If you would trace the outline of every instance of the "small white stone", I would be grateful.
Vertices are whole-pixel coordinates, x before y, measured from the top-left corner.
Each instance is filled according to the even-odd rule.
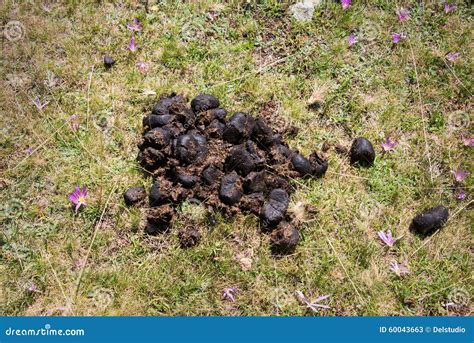
[[[321,0],[304,0],[303,2],[299,2],[294,5],[290,6],[290,11],[295,19],[298,21],[309,21],[311,20],[314,13],[315,6],[319,5],[321,2]]]

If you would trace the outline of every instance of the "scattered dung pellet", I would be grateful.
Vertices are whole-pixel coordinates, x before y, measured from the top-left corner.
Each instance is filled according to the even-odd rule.
[[[170,143],[171,138],[171,134],[170,131],[165,128],[163,128],[157,127],[147,132],[143,137],[143,145],[148,147],[149,146],[158,149],[168,146]]]
[[[417,215],[412,221],[410,226],[410,230],[420,235],[424,236],[432,234],[435,231],[440,228],[445,224],[449,217],[449,213],[448,209],[441,205],[436,207],[429,209],[422,213]]]
[[[143,126],[146,128],[152,129],[157,127],[161,127],[169,124],[175,120],[175,116],[170,114],[160,115],[150,114],[152,115],[147,116],[143,118]]]
[[[160,150],[150,147],[140,151],[137,158],[140,164],[145,170],[150,171],[154,170],[161,166],[165,164],[167,160],[164,154]]]
[[[255,120],[250,116],[245,113],[237,112],[230,118],[224,130],[223,135],[224,140],[232,144],[240,144],[244,142],[248,138],[249,138],[253,131],[255,123]]]
[[[195,98],[191,101],[191,107],[193,111],[197,114],[205,111],[213,109],[218,108],[220,104],[219,100],[215,97],[211,95],[201,93]]]
[[[149,234],[154,235],[165,231],[169,229],[174,215],[174,210],[172,206],[167,204],[159,207],[153,207],[148,210],[147,220],[147,224],[144,230]]]
[[[105,69],[110,69],[116,62],[112,57],[108,55],[104,55],[103,61]]]
[[[149,205],[152,207],[158,206],[164,204],[168,202],[168,198],[166,194],[160,190],[160,186],[158,182],[154,182],[150,189],[149,198]]]
[[[191,188],[197,183],[199,178],[197,176],[185,174],[178,174],[177,177],[177,181],[181,184],[186,188]]]
[[[259,172],[251,172],[247,175],[243,181],[243,189],[246,194],[257,193],[262,192],[262,193],[266,191],[266,185],[265,178],[266,180],[266,175],[265,171],[261,171]]]
[[[290,223],[284,221],[280,222],[276,229],[274,230],[270,236],[270,241],[272,253],[276,255],[282,255],[289,254],[294,252],[298,243],[300,239],[300,234],[298,230]]]
[[[259,156],[252,142],[248,141],[244,144],[239,145],[233,147],[230,152],[225,162],[225,167],[226,171],[231,171],[235,170],[239,175],[244,176],[248,175],[251,172],[260,169],[265,162],[265,159]]]
[[[353,141],[350,151],[350,163],[355,164],[357,163],[362,166],[367,167],[372,166],[375,159],[375,152],[373,147],[370,141],[363,137],[359,137]]]
[[[221,175],[222,177],[222,172],[216,167],[213,165],[209,165],[203,170],[202,174],[202,178],[205,184],[207,185],[211,185],[217,181],[215,180],[220,180]]]
[[[309,160],[311,167],[312,172],[311,170],[312,175],[316,177],[320,177],[324,175],[326,172],[328,168],[328,162],[319,157],[316,151],[309,156]]]
[[[294,154],[294,155],[291,160],[293,167],[301,176],[305,176],[313,174],[312,173],[312,168],[309,160],[299,154]]]
[[[242,188],[242,184],[240,176],[234,171],[222,177],[221,182],[219,197],[222,202],[227,205],[233,205],[239,202],[243,194]]]
[[[175,104],[184,102],[184,100],[181,96],[173,94],[171,96],[167,97],[162,97],[154,106],[152,110],[152,114],[159,115],[166,115],[171,114],[169,110],[171,106]]]
[[[207,133],[209,137],[214,138],[221,138],[223,134],[225,128],[225,124],[220,121],[218,119],[214,119],[207,128]]]
[[[145,187],[133,187],[131,188],[130,188],[123,194],[125,203],[128,206],[130,206],[141,203],[146,197],[146,192],[144,188]]]
[[[176,157],[184,164],[190,164],[202,159],[206,156],[208,151],[206,138],[196,132],[190,132],[190,133],[180,136],[176,141],[174,149]]]
[[[184,228],[179,231],[178,236],[180,242],[180,246],[183,248],[189,248],[194,246],[198,244],[201,238],[201,236],[200,232],[196,228],[190,227],[189,226]]]
[[[268,148],[275,143],[274,134],[270,127],[268,126],[262,118],[256,118],[255,123],[252,134],[252,138],[256,141],[259,146],[264,148]]]
[[[286,213],[289,203],[289,196],[287,192],[283,189],[275,189],[271,191],[271,192],[267,201],[263,204],[261,212],[261,220],[263,228],[271,228],[275,226],[285,218]]]

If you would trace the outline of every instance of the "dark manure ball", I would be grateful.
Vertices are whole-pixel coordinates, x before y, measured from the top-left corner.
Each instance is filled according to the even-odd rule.
[[[172,206],[167,204],[162,206],[150,208],[148,211],[147,220],[147,224],[145,228],[146,233],[153,235],[163,232],[169,229],[174,215],[174,210]]]
[[[309,156],[309,160],[311,167],[312,171],[312,175],[316,177],[320,177],[324,175],[326,172],[328,168],[328,162],[320,157],[318,155],[315,151]]]
[[[428,209],[422,213],[417,215],[412,221],[410,226],[410,230],[415,233],[422,236],[426,236],[431,234],[435,231],[440,228],[445,224],[449,217],[449,212],[447,208],[441,205],[436,207]]]
[[[257,172],[251,172],[247,175],[243,181],[243,189],[246,194],[248,194],[262,192],[262,193],[266,191],[266,174],[264,170],[263,171]]]
[[[375,152],[373,147],[370,141],[363,137],[359,137],[353,141],[349,154],[350,154],[350,163],[354,165],[357,163],[362,166],[367,167],[372,166],[375,159]]]
[[[296,170],[300,175],[301,176],[307,176],[312,174],[313,170],[310,161],[306,158],[299,154],[296,153],[292,156],[291,161],[292,165],[295,171]]]
[[[255,124],[252,133],[252,139],[257,142],[260,147],[267,149],[275,143],[275,139],[274,134],[272,130],[261,117],[256,117]]]
[[[198,244],[201,238],[201,234],[200,234],[199,230],[189,226],[184,228],[179,231],[178,236],[180,242],[180,246],[183,248],[189,248],[194,246]]]
[[[182,173],[178,173],[180,174],[177,174],[177,180],[182,186],[186,188],[190,188],[194,187],[199,180],[200,179],[196,176]]]
[[[104,55],[104,59],[103,60],[104,66],[106,69],[110,69],[116,62],[112,57],[108,55]]]
[[[263,229],[272,228],[282,221],[285,217],[286,213],[289,203],[289,196],[287,192],[283,189],[275,189],[270,192],[269,198],[263,205],[261,210],[260,217]]]
[[[162,127],[171,123],[175,120],[175,116],[167,114],[163,115],[156,115],[152,114],[144,117],[142,122],[145,129],[152,129],[158,127]]]
[[[271,248],[272,253],[276,255],[282,255],[289,254],[295,251],[296,247],[300,240],[300,234],[298,230],[291,224],[285,221],[282,222],[281,221],[275,230],[274,230],[270,236],[270,240]]]
[[[165,164],[167,160],[165,155],[159,150],[151,147],[149,147],[139,152],[137,159],[141,166],[146,170],[150,172]]]
[[[225,161],[225,171],[231,171],[235,170],[242,176],[246,176],[251,172],[259,169],[265,164],[265,159],[258,154],[252,141],[248,141],[244,144],[239,145],[233,147]]]
[[[209,186],[210,185],[214,184],[216,181],[220,179],[222,175],[222,171],[217,168],[217,167],[213,165],[209,165],[203,169],[202,174],[201,176],[204,184]]]
[[[240,176],[234,171],[229,174],[223,176],[221,180],[221,184],[219,192],[219,199],[225,204],[230,206],[235,204],[239,202],[243,194],[242,187],[242,182]]]
[[[161,149],[169,145],[171,140],[171,132],[165,128],[158,127],[146,132],[143,136],[143,142],[141,146],[148,147],[152,147],[157,149]]]
[[[146,192],[144,188],[145,187],[133,187],[131,188],[130,188],[123,194],[125,203],[128,206],[130,206],[141,203],[146,197]]]
[[[158,181],[155,181],[151,187],[150,189],[149,198],[149,205],[152,207],[159,206],[164,204],[168,202],[168,198],[167,194],[160,189],[160,185]]]
[[[166,115],[170,114],[169,110],[172,105],[175,104],[184,104],[184,99],[182,96],[174,94],[169,95],[171,96],[160,98],[156,104],[154,106],[152,110],[152,114],[159,115]]]
[[[194,130],[189,133],[178,137],[175,143],[174,149],[174,153],[181,163],[187,165],[201,160],[206,157],[208,152],[207,141],[205,137],[199,134]]]
[[[255,125],[255,121],[253,117],[244,113],[237,112],[229,119],[223,132],[223,139],[228,142],[232,144],[241,144],[250,137],[253,131]]]
[[[191,101],[191,107],[194,113],[198,114],[199,113],[213,109],[218,108],[220,104],[219,100],[215,97],[211,95],[201,93]]]

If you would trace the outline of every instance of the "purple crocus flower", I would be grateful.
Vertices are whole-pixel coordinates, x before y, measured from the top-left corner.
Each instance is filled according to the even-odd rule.
[[[391,262],[390,263],[389,270],[393,272],[398,276],[402,276],[408,274],[410,272],[407,266],[408,265],[402,264],[397,263],[399,262],[393,261]]]
[[[79,119],[78,119],[77,115],[72,115],[68,120],[70,124],[70,127],[72,131],[77,131],[79,129],[80,125]]]
[[[444,5],[444,9],[445,13],[448,13],[455,10],[457,7],[457,5],[456,4],[452,4],[452,5],[447,2],[445,2]]]
[[[68,195],[69,199],[75,206],[75,210],[77,213],[77,211],[80,207],[81,206],[87,206],[86,197],[87,197],[87,193],[88,191],[86,186],[83,186],[82,191],[76,184],[75,188],[74,192],[73,192]]]
[[[128,49],[133,52],[137,51],[138,48],[136,43],[135,41],[135,37],[133,36],[128,46]]]
[[[49,4],[43,3],[42,5],[41,3],[41,7],[45,12],[49,13],[51,12],[51,8]]]
[[[33,148],[32,147],[28,147],[26,150],[26,152],[29,156],[30,155],[33,153]]]
[[[388,246],[391,247],[393,247],[396,242],[401,239],[401,237],[393,238],[391,231],[391,230],[386,231],[388,232],[381,231],[377,232],[377,233],[379,237],[382,241],[384,243]]]
[[[146,74],[149,69],[149,65],[147,63],[143,62],[138,62],[137,61],[136,66],[140,73],[145,74]]]
[[[349,47],[350,46],[351,46],[358,42],[358,40],[356,36],[354,35],[356,34],[350,34],[348,38]]]
[[[392,151],[399,143],[390,136],[389,136],[386,141],[381,143],[382,149],[383,147],[384,152]]]
[[[127,24],[127,28],[133,31],[140,31],[142,28],[142,26],[139,21],[138,18],[135,18],[133,22]]]
[[[46,107],[49,103],[50,102],[44,102],[43,104],[38,96],[34,101],[33,99],[33,104],[38,108],[36,109],[41,110]]]
[[[465,200],[466,196],[466,194],[464,190],[462,190],[458,193],[457,198],[457,199],[461,201]]]
[[[464,146],[473,147],[474,147],[474,137],[470,137],[462,135],[461,134],[461,139],[463,143]]]
[[[214,21],[219,15],[219,13],[215,11],[210,11],[207,13],[207,17],[212,21]]]
[[[232,302],[235,302],[235,296],[237,292],[236,288],[232,287],[228,287],[230,288],[225,288],[223,289],[222,298],[224,300],[228,299],[229,300]]]
[[[343,9],[347,9],[351,4],[351,0],[341,0],[341,4]]]
[[[460,52],[449,52],[446,56],[447,60],[451,62],[452,62],[458,58],[460,54]]]
[[[409,16],[409,14],[408,10],[407,10],[402,7],[403,8],[398,9],[396,12],[399,22],[403,22],[407,20]]]
[[[461,170],[459,167],[458,169],[454,171],[455,170],[451,171],[453,173],[455,180],[455,181],[460,183],[464,181],[464,180],[469,174],[469,172]]]
[[[320,302],[330,297],[332,295],[327,295],[321,296],[317,298],[313,301],[309,301],[301,291],[297,290],[296,289],[295,294],[299,301],[314,312],[318,312],[318,308],[323,308],[327,309],[331,307],[329,306],[324,304],[320,304]]]
[[[401,39],[406,39],[407,37],[403,32],[399,33],[394,32],[394,33],[391,34],[393,43],[396,44],[398,44],[399,43]]]
[[[32,293],[35,292],[37,292],[37,287],[35,283],[33,281],[28,288],[28,291]]]

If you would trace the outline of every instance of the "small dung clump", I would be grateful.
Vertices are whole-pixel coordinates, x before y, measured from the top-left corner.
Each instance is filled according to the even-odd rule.
[[[298,230],[290,223],[286,222],[281,222],[276,229],[270,236],[271,248],[272,252],[276,255],[282,255],[289,254],[294,252],[298,243],[300,239],[300,234]]]
[[[116,62],[113,58],[108,55],[104,55],[103,61],[105,69],[110,69]]]
[[[259,216],[262,229],[271,234],[272,251],[279,254],[293,252],[299,240],[299,232],[293,223],[292,215],[287,213],[290,195],[293,190],[289,180],[298,177],[322,177],[328,168],[328,163],[315,152],[306,157],[288,147],[281,135],[274,131],[263,118],[240,112],[234,113],[227,119],[228,111],[220,107],[220,101],[212,95],[200,94],[192,100],[189,108],[182,96],[174,94],[162,96],[153,107],[151,113],[143,117],[143,135],[138,145],[139,151],[137,159],[142,168],[154,178],[148,195],[149,205],[145,231],[151,235],[165,232],[172,224],[176,209],[184,201],[198,202],[206,206],[209,220],[215,221],[213,212],[219,211],[225,216],[232,216],[242,212]],[[180,244],[184,249],[198,244],[202,235],[198,230],[187,227],[178,233]]]
[[[412,221],[410,226],[410,230],[422,236],[426,236],[431,234],[441,227],[445,224],[449,217],[449,213],[448,209],[441,205],[436,207],[431,208],[417,215]]]
[[[367,167],[372,166],[375,159],[375,152],[373,146],[371,142],[365,138],[359,137],[353,141],[352,145],[350,149],[350,164],[355,164],[357,163],[362,166]]]
[[[289,196],[287,192],[283,189],[275,189],[270,192],[269,198],[263,205],[261,212],[261,220],[263,228],[270,228],[274,227],[284,219],[288,208],[289,202]]]
[[[132,187],[127,190],[124,194],[124,200],[127,206],[131,206],[140,203],[146,199],[146,192],[144,188],[145,187]]]
[[[220,104],[219,100],[215,97],[211,95],[205,94],[199,94],[198,96],[191,101],[191,107],[194,113],[196,114],[213,109],[218,108]]]
[[[201,234],[200,233],[196,228],[190,227],[185,227],[185,228],[179,231],[178,236],[180,243],[181,247],[184,248],[189,248],[194,246],[198,244],[201,238]]]

